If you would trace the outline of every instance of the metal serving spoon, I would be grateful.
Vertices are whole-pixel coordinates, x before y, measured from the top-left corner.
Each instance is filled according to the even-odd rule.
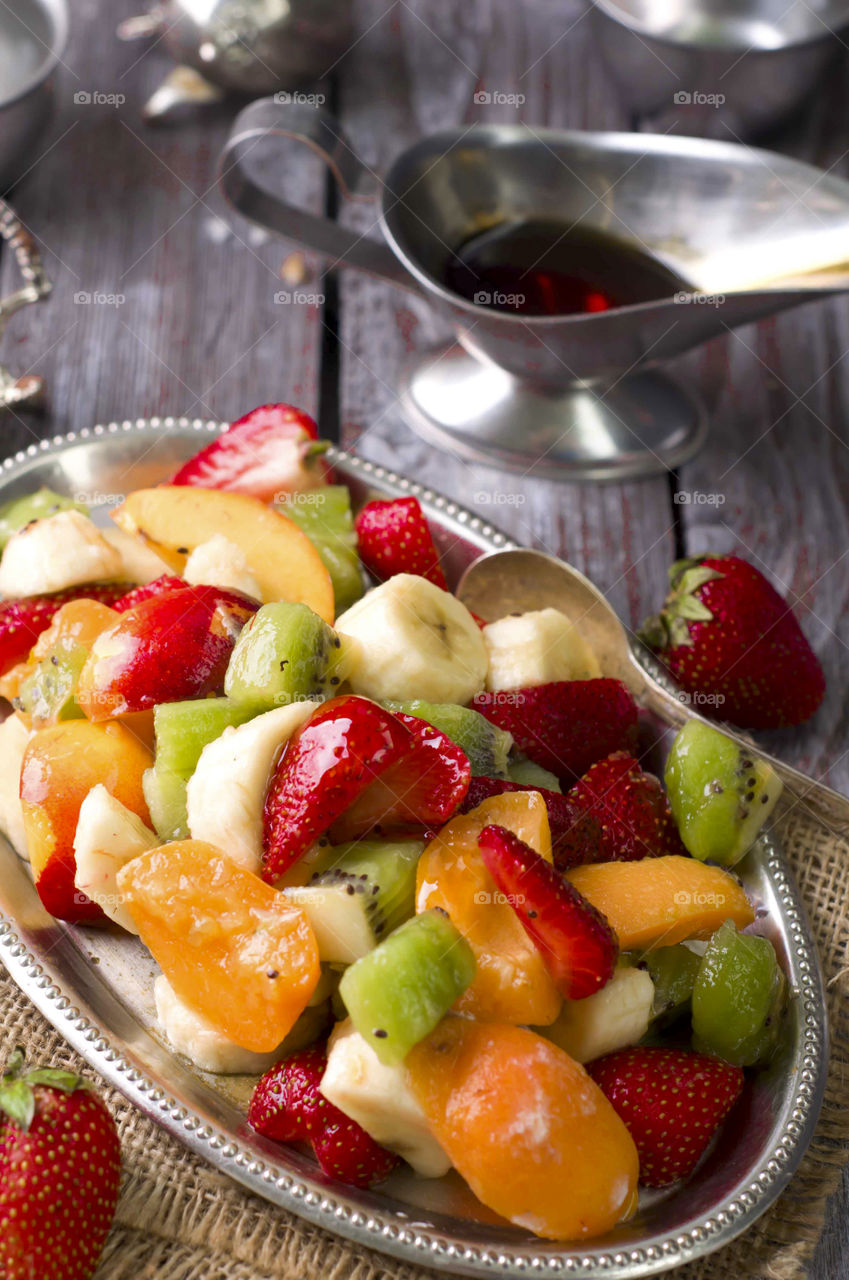
[[[485,620],[493,620],[511,612],[522,612],[548,607],[558,608],[579,626],[605,674],[619,679],[628,687],[637,702],[676,728],[693,718],[718,728],[694,710],[685,697],[671,693],[649,669],[653,657],[635,641],[630,641],[623,624],[603,595],[585,576],[561,560],[534,550],[506,550],[481,557],[465,570],[456,589],[457,596],[471,610]],[[723,724],[719,726],[728,737],[749,751],[753,750],[773,767],[785,786],[785,797],[804,806],[810,814],[837,834],[849,836],[849,798],[758,749],[744,736]]]

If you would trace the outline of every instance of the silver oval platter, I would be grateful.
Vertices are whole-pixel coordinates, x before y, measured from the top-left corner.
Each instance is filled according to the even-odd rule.
[[[324,1177],[311,1157],[256,1137],[244,1122],[251,1078],[205,1076],[171,1050],[157,1032],[152,993],[155,964],[136,938],[58,924],[43,910],[24,862],[0,839],[0,957],[16,983],[82,1057],[136,1106],[212,1165],[266,1200],[344,1237],[404,1260],[456,1274],[525,1277],[529,1274],[630,1280],[659,1273],[717,1249],[749,1227],[786,1186],[811,1140],[822,1098],[827,1063],[827,1035],[821,979],[815,949],[796,888],[776,839],[767,833],[737,868],[755,905],[758,929],[775,943],[794,993],[780,1052],[767,1070],[749,1079],[733,1119],[690,1182],[676,1192],[644,1195],[637,1216],[604,1238],[571,1244],[544,1241],[513,1227],[483,1208],[454,1174],[435,1181],[398,1173],[375,1192],[357,1192]],[[213,422],[165,418],[114,423],[36,444],[2,464],[0,502],[46,485],[68,494],[84,494],[101,524],[125,492],[162,481],[221,427]],[[368,496],[417,495],[433,525],[450,582],[479,555],[516,544],[451,501],[375,465],[335,449],[328,454],[340,480],[350,485],[356,506]]]

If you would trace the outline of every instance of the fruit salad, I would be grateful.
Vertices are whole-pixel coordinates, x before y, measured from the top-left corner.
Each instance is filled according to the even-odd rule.
[[[42,490],[0,509],[0,693],[10,709],[0,728],[0,827],[25,861],[46,911],[68,924],[124,931],[128,946],[147,948],[159,968],[152,992],[161,1037],[202,1072],[256,1076],[247,1121],[266,1141],[310,1146],[324,1175],[361,1188],[380,1185],[401,1163],[428,1179],[456,1170],[483,1204],[522,1230],[557,1241],[599,1236],[636,1212],[640,1187],[671,1188],[693,1176],[752,1073],[775,1054],[788,1004],[787,980],[735,871],[779,799],[780,783],[767,765],[708,725],[691,720],[672,743],[662,781],[645,768],[638,709],[625,685],[607,675],[574,620],[552,608],[481,620],[450,592],[429,525],[415,497],[371,501],[353,513],[348,490],[334,480],[313,421],[289,405],[267,405],[245,415],[161,485],[128,493],[105,529],[65,495]]]

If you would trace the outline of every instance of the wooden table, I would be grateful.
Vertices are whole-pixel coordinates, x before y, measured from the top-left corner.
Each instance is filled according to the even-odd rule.
[[[849,452],[846,433],[849,311],[843,299],[814,304],[718,339],[678,363],[680,374],[706,402],[712,433],[704,452],[675,476],[608,486],[559,485],[465,464],[424,444],[404,426],[395,391],[401,360],[447,335],[412,295],[352,274],[330,281],[309,258],[302,292],[323,295],[323,304],[274,302],[287,287],[279,272],[290,249],[227,213],[215,189],[215,161],[235,104],[209,107],[155,128],[143,124],[140,106],[172,66],[160,43],[120,44],[113,25],[142,6],[135,0],[78,0],[51,132],[12,196],[17,211],[39,240],[55,290],[49,301],[14,318],[3,341],[2,356],[16,370],[43,373],[50,387],[46,414],[10,414],[0,421],[4,455],[41,436],[115,419],[160,414],[232,418],[260,402],[288,399],[319,415],[324,434],[473,505],[477,494],[497,495],[484,514],[526,542],[566,557],[602,586],[626,621],[635,626],[662,599],[668,563],[685,551],[737,550],[763,568],[793,601],[827,671],[830,697],[814,721],[800,732],[771,736],[770,748],[841,789],[849,787],[846,615],[849,610]],[[398,150],[424,132],[461,122],[515,121],[569,128],[633,129],[593,50],[585,10],[578,0],[464,0],[355,0],[359,36],[324,89],[358,152],[379,172]],[[849,79],[844,61],[822,85],[817,102],[769,145],[849,175]],[[835,1201],[811,1277],[830,1280],[849,1274],[849,1177]],[[333,206],[325,174],[318,162],[295,149],[280,172],[288,191],[316,212]],[[475,103],[480,90],[524,96],[519,107]],[[9,255],[0,264],[0,294],[16,286]],[[366,232],[374,214],[343,209],[344,219]],[[118,104],[75,102],[75,93],[124,97]],[[713,504],[680,501],[696,493],[717,495]]]

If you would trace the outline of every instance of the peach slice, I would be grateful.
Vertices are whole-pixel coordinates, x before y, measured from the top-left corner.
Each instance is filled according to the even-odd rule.
[[[527,1029],[449,1017],[411,1051],[406,1061],[409,1083],[425,1114],[431,1132],[480,1200],[515,1224],[546,1238],[567,1240],[591,1237],[605,1232],[634,1211],[637,1197],[638,1159],[636,1148],[625,1126],[587,1072],[564,1051]]]
[[[659,946],[669,946],[687,939],[708,939],[726,919],[732,919],[740,930],[753,922],[754,911],[738,881],[725,870],[687,857],[670,855],[640,861],[599,863],[574,868],[567,877],[578,891],[604,914],[617,934],[621,948],[649,950]]]
[[[181,573],[190,552],[219,533],[243,550],[249,570],[261,589],[264,601],[304,602],[330,624],[334,619],[334,597],[330,576],[313,544],[289,518],[249,495],[194,487],[165,485],[130,493],[124,502],[110,513],[121,529],[138,537],[173,568]]]
[[[417,911],[441,906],[468,941],[474,953],[478,967],[475,979],[454,1007],[481,1020],[545,1026],[556,1020],[563,1001],[538,951],[526,933],[509,901],[499,892],[478,850],[477,838],[485,826],[494,823],[514,832],[548,861],[552,862],[551,838],[545,802],[538,792],[515,792],[490,797],[472,811],[449,822],[426,847],[417,867]]]
[[[200,841],[188,840],[170,843],[137,856],[119,871],[118,887],[143,940],[156,959],[177,996],[235,1044],[257,1053],[269,1052],[279,1045],[309,1002],[320,977],[318,946],[305,914],[286,897],[228,859],[216,846]]]

